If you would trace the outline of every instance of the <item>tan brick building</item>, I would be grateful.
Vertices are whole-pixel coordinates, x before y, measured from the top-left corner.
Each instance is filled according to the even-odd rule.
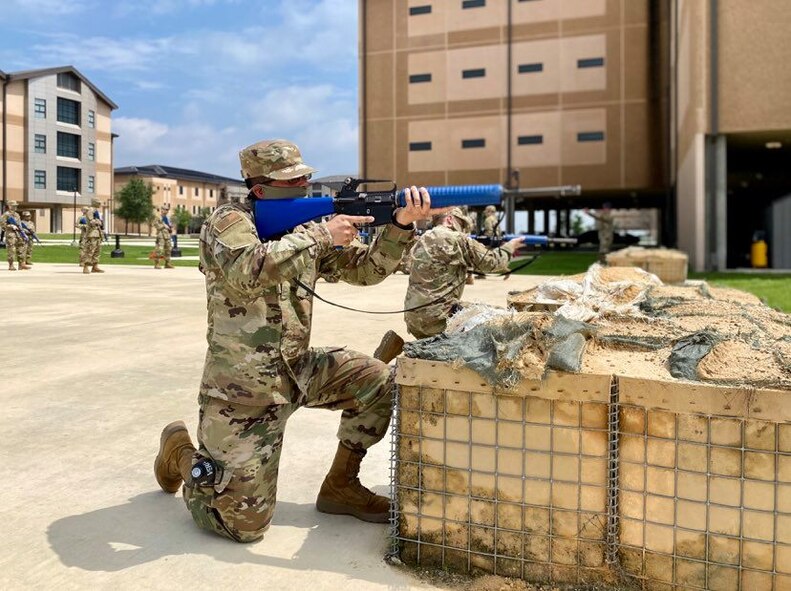
[[[168,204],[173,211],[180,209],[188,211],[192,216],[198,216],[204,208],[213,212],[218,205],[230,200],[237,200],[241,194],[246,195],[247,191],[243,181],[199,171],[160,165],[119,167],[115,171],[115,189],[116,193],[133,178],[138,178],[153,188],[152,202],[156,205]],[[127,226],[122,218],[116,218],[115,227],[118,232],[126,232]],[[142,224],[139,231],[146,234],[150,232],[147,224]],[[138,228],[136,224],[128,227],[129,232],[137,232]]]
[[[528,210],[531,229],[536,211],[567,213],[572,209],[612,202],[614,207],[659,209],[663,243],[679,245],[690,252],[694,268],[723,266],[730,246],[729,266],[736,266],[745,246],[740,241],[721,241],[728,223],[706,213],[715,204],[714,186],[729,186],[731,168],[719,170],[719,182],[704,182],[715,152],[704,147],[708,136],[721,147],[730,145],[725,134],[757,134],[762,151],[770,136],[787,148],[782,136],[791,130],[791,111],[782,97],[790,97],[789,70],[779,55],[791,52],[791,42],[784,33],[791,25],[791,3],[706,0],[364,0],[359,3],[361,20],[361,175],[376,178],[393,178],[400,184],[462,184],[495,183],[524,188],[566,184],[582,184],[582,197],[522,198],[514,206]],[[767,188],[765,200],[772,202],[791,191],[790,185]],[[721,121],[713,128],[708,113],[716,99]],[[734,135],[734,150],[748,139]],[[736,123],[740,108],[749,116]],[[747,234],[763,225],[755,220]]]
[[[19,202],[20,208],[34,210],[38,230],[44,232],[72,232],[75,201],[78,209],[96,197],[107,207],[112,194],[113,135],[111,131],[111,112],[118,107],[73,66],[0,73],[0,111],[2,118],[0,129],[0,156],[2,163],[0,174],[3,208],[11,199]]]

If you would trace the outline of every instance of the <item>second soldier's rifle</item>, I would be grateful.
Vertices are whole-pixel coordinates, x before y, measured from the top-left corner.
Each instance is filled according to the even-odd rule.
[[[42,244],[41,241],[35,232],[28,227],[24,222],[25,221],[21,221],[21,227],[28,236],[29,236],[39,244]]]
[[[524,234],[505,234],[499,237],[495,237],[480,235],[472,235],[471,237],[479,242],[491,247],[497,247],[504,243],[521,236],[524,246],[547,246],[553,244],[558,244],[577,245],[577,238],[558,238],[538,235]]]
[[[104,242],[109,242],[109,236],[104,227],[104,221],[101,216],[98,210],[94,210],[93,215],[93,219],[100,221],[100,229]]]

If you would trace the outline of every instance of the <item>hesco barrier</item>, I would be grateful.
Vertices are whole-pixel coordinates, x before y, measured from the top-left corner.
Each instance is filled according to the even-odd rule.
[[[667,383],[630,378],[550,372],[543,381],[523,381],[515,391],[494,389],[473,371],[438,362],[402,358],[398,360],[396,408],[393,433],[393,551],[407,564],[486,572],[540,582],[585,584],[628,582],[645,589],[791,590],[791,404],[789,392],[732,388],[686,383]]]

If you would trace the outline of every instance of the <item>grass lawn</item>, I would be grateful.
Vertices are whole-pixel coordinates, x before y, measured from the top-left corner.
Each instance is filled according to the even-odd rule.
[[[100,264],[105,265],[115,264],[138,265],[153,265],[152,261],[147,258],[153,248],[151,244],[140,246],[127,244],[122,246],[125,256],[121,258],[111,258],[110,254],[114,247],[114,242],[109,243],[103,243]],[[47,245],[35,246],[33,253],[33,263],[39,262],[44,263],[72,263],[77,264],[79,259],[78,248],[67,245]],[[198,267],[198,260],[182,260],[175,258],[171,260],[175,266]],[[198,256],[198,248],[181,248],[183,256]]]
[[[791,313],[791,274],[710,273],[689,273],[689,279],[703,279],[715,286],[731,287],[752,293],[764,300],[770,306],[779,309],[787,313]],[[542,254],[536,262],[517,272],[521,274],[544,275],[568,275],[585,272],[588,267],[597,260],[597,254],[590,252],[576,252],[550,251]],[[521,261],[516,261],[511,267],[521,265]]]

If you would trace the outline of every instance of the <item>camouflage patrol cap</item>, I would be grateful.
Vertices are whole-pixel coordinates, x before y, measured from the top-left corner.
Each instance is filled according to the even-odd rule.
[[[452,217],[457,230],[458,230],[464,233],[469,233],[472,228],[469,217],[465,214],[461,208],[455,207],[449,211],[447,215]]]
[[[493,205],[489,205],[484,209],[484,213],[488,215],[489,214],[493,214],[497,213],[497,208]]]
[[[92,198],[91,201],[91,206],[96,207],[100,207],[101,205],[101,201],[97,198]]]
[[[265,140],[244,148],[239,153],[242,177],[246,179],[264,177],[275,180],[290,180],[311,174],[317,171],[304,163],[300,150],[294,143],[281,139],[276,140]]]
[[[31,216],[31,212],[28,210],[24,210],[26,211],[21,212],[21,217],[24,218],[30,218]]]
[[[8,209],[14,210],[17,208],[18,204],[18,202],[14,200],[7,202]]]
[[[89,207],[85,206],[84,205],[81,209],[82,212],[85,213],[89,210]]]

